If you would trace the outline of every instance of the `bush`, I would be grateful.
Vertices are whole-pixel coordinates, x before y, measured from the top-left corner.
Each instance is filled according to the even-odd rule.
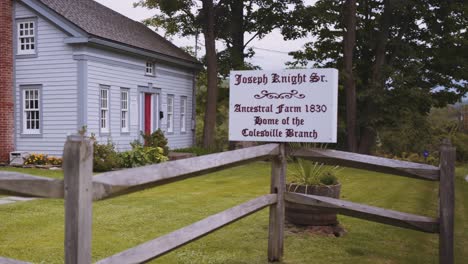
[[[110,141],[106,144],[98,144],[96,140],[94,143],[93,162],[93,170],[96,172],[103,172],[112,170],[114,168],[118,168],[120,164],[120,157],[115,149],[115,145]]]
[[[338,184],[338,179],[335,172],[333,171],[325,171],[320,177],[320,182],[325,185],[329,186]]]
[[[453,146],[456,147],[456,160],[459,162],[468,162],[468,134],[466,134],[459,132],[460,133],[455,133],[451,138]]]
[[[25,165],[46,165],[47,163],[47,155],[43,154],[39,154],[33,153],[29,155],[24,162]]]
[[[159,147],[163,149],[163,153],[166,157],[169,153],[169,149],[167,145],[168,142],[162,130],[158,129],[158,130],[154,132],[151,134],[146,134],[143,132],[141,132],[141,136],[143,137],[144,141],[144,146],[148,147],[152,147],[154,148]],[[134,146],[131,143],[132,147]]]
[[[386,158],[400,160],[418,163],[424,163],[429,164],[434,166],[438,166],[439,164],[439,154],[437,151],[433,151],[435,152],[430,153],[428,157],[426,158],[421,154],[415,153],[409,152],[411,153],[404,152],[399,156],[391,154],[381,153],[376,153],[378,157],[379,156]]]
[[[297,158],[296,161],[290,164],[291,171],[288,175],[288,181],[290,184],[311,186],[314,185],[334,185],[338,183],[337,173],[341,170],[338,166],[328,166],[322,163],[317,162],[300,158]]]
[[[40,154],[32,153],[24,160],[24,164],[27,165],[48,165],[61,166],[62,164],[62,159],[57,157],[49,157],[48,155],[44,154]]]
[[[121,166],[125,168],[129,168],[147,165],[157,163],[163,162],[168,160],[168,157],[164,155],[164,150],[160,147],[152,147],[144,146],[137,144],[132,144],[132,150],[120,153]]]
[[[48,157],[47,160],[47,164],[53,165],[56,166],[61,166],[62,164],[62,159],[57,157]]]

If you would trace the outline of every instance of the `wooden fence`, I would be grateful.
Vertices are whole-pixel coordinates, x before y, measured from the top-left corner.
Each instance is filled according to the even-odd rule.
[[[65,264],[82,264],[91,263],[92,201],[120,195],[204,174],[260,159],[271,158],[272,162],[271,177],[271,192],[252,200],[211,216],[178,230],[96,262],[101,264],[114,263],[140,263],[154,259],[264,208],[269,206],[268,260],[272,262],[281,260],[283,253],[284,219],[285,212],[284,205],[285,201],[309,205],[332,212],[395,226],[431,233],[439,233],[439,263],[450,264],[454,262],[453,251],[454,213],[454,176],[455,150],[448,141],[441,145],[439,167],[332,150],[314,149],[299,149],[289,154],[295,156],[322,162],[432,181],[440,181],[439,194],[439,218],[437,219],[369,206],[326,197],[285,192],[286,153],[285,144],[269,144],[204,156],[129,169],[104,173],[94,177],[92,173],[93,145],[89,139],[78,136],[69,136],[65,145],[63,158],[64,180],[52,179],[11,172],[0,172],[0,194],[11,194],[25,196],[65,199]],[[0,257],[0,263],[26,263],[20,261]]]

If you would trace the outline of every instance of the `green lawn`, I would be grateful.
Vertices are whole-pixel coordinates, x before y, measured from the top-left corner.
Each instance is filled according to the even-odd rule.
[[[227,170],[107,200],[95,202],[93,208],[93,261],[98,260],[185,226],[191,223],[266,193],[269,189],[270,163],[258,162]],[[438,235],[427,234],[346,217],[340,217],[340,221],[349,233],[344,237],[334,238],[286,232],[284,263],[426,263],[438,263]],[[0,206],[0,256],[40,263],[63,263],[63,240],[64,212],[63,201],[43,199]],[[150,263],[266,263],[268,220],[268,210],[265,209],[162,257]],[[343,184],[342,199],[413,213],[436,217],[437,193],[437,183],[427,182],[346,168],[341,173],[340,179]],[[468,168],[457,169],[456,190],[456,224],[455,245],[456,263],[464,263],[468,258],[468,183],[462,179],[468,172]],[[61,172],[27,169],[14,169],[21,172],[61,178]]]

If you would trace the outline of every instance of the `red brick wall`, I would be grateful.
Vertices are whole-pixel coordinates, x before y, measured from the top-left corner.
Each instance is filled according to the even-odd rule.
[[[8,161],[10,152],[14,150],[14,110],[13,87],[13,43],[12,39],[13,35],[13,25],[12,16],[13,4],[12,0],[0,0],[0,162],[4,162]]]

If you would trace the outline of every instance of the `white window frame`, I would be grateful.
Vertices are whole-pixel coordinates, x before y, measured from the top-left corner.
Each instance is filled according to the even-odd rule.
[[[174,96],[172,95],[167,95],[167,132],[171,133],[174,132]]]
[[[27,55],[36,54],[37,46],[37,41],[36,19],[28,19],[26,20],[21,20],[16,22],[17,30],[17,55]]]
[[[181,98],[180,113],[180,118],[181,124],[180,129],[182,133],[186,132],[187,131],[186,127],[187,123],[186,117],[187,109],[187,98],[186,96],[182,96]]]
[[[41,134],[42,123],[41,106],[41,92],[40,88],[36,87],[32,88],[22,88],[22,118],[23,134],[32,135],[36,135]],[[33,96],[34,98],[30,97]]]
[[[121,132],[126,133],[130,132],[129,131],[129,105],[130,101],[129,98],[130,94],[128,89],[121,89],[120,94],[120,105],[121,109],[120,120]]]
[[[109,87],[102,86],[100,87],[99,102],[99,107],[100,111],[99,116],[99,122],[100,132],[103,133],[109,133],[110,129],[110,109],[109,105],[110,103],[110,91]]]
[[[155,76],[155,64],[152,62],[148,61],[146,62],[145,75],[150,76]]]

